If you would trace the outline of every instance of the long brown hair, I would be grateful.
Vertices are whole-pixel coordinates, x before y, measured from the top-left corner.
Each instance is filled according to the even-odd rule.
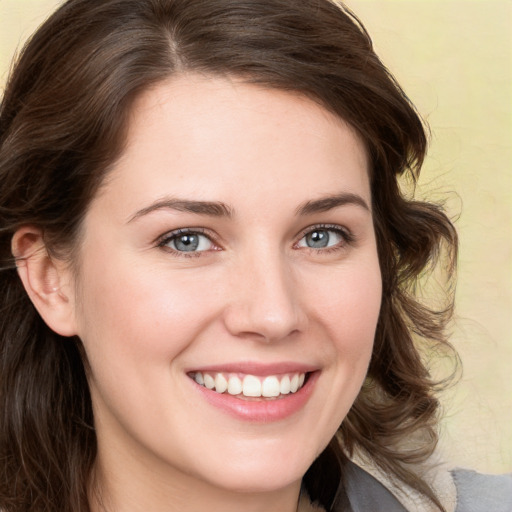
[[[410,101],[373,51],[370,37],[355,16],[346,7],[324,0],[68,0],[45,22],[24,48],[12,72],[0,108],[0,507],[5,512],[37,511],[88,512],[87,489],[96,453],[94,423],[80,339],[60,337],[45,325],[28,298],[17,275],[9,243],[15,231],[22,225],[35,225],[43,231],[47,248],[54,257],[71,258],[85,211],[109,169],[123,149],[130,105],[141,91],[171,75],[190,70],[212,75],[234,75],[250,83],[303,93],[350,123],[364,140],[371,162],[371,182],[376,234],[383,281],[382,307],[367,380],[339,431],[342,448],[334,439],[304,477],[304,484],[313,499],[330,509],[342,478],[344,458],[357,448],[367,453],[384,470],[407,483],[442,507],[430,487],[413,470],[411,464],[426,459],[435,447],[438,406],[434,384],[421,353],[449,346],[443,331],[452,311],[450,300],[442,311],[431,311],[414,296],[417,280],[435,263],[442,245],[446,247],[447,272],[451,275],[455,263],[457,237],[451,222],[437,205],[403,198],[397,178],[406,174],[416,180],[426,151],[425,129]],[[425,441],[403,451],[400,441],[413,435]]]

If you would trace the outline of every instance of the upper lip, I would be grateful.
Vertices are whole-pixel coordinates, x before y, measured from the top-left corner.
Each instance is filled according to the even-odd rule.
[[[191,368],[186,373],[194,372],[211,373],[237,373],[248,374],[258,376],[264,376],[291,373],[307,373],[319,370],[318,366],[296,362],[275,362],[271,363],[249,362],[233,362],[221,364],[209,365]]]

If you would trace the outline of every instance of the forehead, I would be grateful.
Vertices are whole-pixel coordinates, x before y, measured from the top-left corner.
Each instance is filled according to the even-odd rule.
[[[110,186],[120,186],[137,190],[141,202],[144,196],[153,199],[160,194],[180,192],[202,199],[221,199],[223,195],[245,201],[257,195],[258,191],[280,189],[281,197],[301,191],[304,201],[316,194],[321,195],[332,193],[332,188],[350,189],[366,196],[369,203],[368,159],[363,141],[348,124],[315,102],[299,94],[248,84],[236,79],[190,75],[182,75],[161,83],[145,91],[134,103],[129,120],[126,146],[110,177]]]

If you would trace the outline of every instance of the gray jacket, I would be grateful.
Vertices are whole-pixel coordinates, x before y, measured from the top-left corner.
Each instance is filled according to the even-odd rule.
[[[512,475],[485,475],[472,471],[460,469],[450,471],[456,488],[456,505],[455,512],[512,512]],[[350,464],[346,478],[346,488],[350,503],[351,511],[340,510],[335,512],[408,512],[395,496],[375,478],[354,464]]]
[[[445,506],[449,512],[512,512],[512,475],[484,475],[471,470],[457,469],[446,473],[453,486],[453,494]],[[344,468],[345,490],[349,501],[349,505],[339,503],[334,506],[333,512],[424,512],[434,510],[431,506],[405,491],[401,495],[402,500],[397,497],[396,487],[394,493],[380,481],[355,463],[351,462]],[[299,508],[299,512],[325,512],[323,508],[311,504],[307,498],[303,496]],[[402,498],[407,494],[407,500]],[[439,496],[443,502],[443,496]]]

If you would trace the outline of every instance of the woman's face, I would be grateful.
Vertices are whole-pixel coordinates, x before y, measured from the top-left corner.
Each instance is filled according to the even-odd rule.
[[[358,394],[369,363],[381,299],[381,280],[372,218],[367,156],[362,142],[349,126],[310,100],[291,93],[261,88],[234,80],[184,75],[147,90],[133,108],[126,148],[85,216],[76,291],[76,330],[84,344],[90,366],[89,378],[99,445],[98,462],[108,469],[135,474],[139,480],[194,481],[237,491],[269,491],[296,483],[333,436]]]

